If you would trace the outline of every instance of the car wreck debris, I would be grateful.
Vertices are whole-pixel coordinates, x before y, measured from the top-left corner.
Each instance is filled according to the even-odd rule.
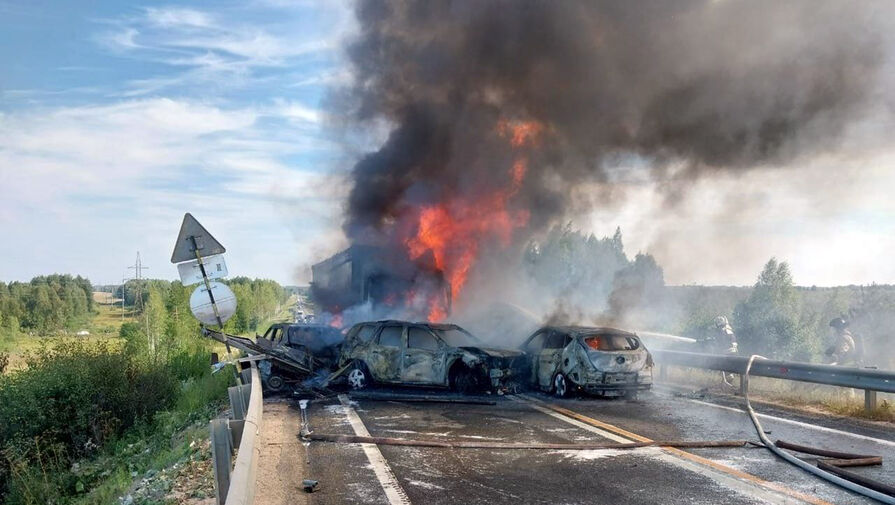
[[[392,320],[356,324],[347,332],[340,359],[340,365],[348,370],[347,383],[354,389],[364,389],[373,383],[394,384],[450,388],[463,394],[486,389],[500,391],[513,387],[512,381],[519,377],[519,370],[524,362],[522,352],[485,348],[481,341],[459,326],[450,324],[418,323]]]
[[[538,330],[527,339],[522,348],[529,360],[529,383],[536,388],[552,393],[558,397],[563,397],[578,389],[605,396],[620,396],[635,397],[637,392],[650,389],[652,384],[652,357],[636,334],[618,329],[574,326],[547,326]]]

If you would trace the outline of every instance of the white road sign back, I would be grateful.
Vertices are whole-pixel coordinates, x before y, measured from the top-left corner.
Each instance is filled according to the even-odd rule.
[[[194,260],[178,264],[177,266],[181,281],[184,286],[200,283],[204,282],[198,260]],[[217,279],[227,277],[228,274],[226,264],[223,255],[214,255],[202,259],[208,279]]]
[[[198,320],[207,325],[217,325],[218,323],[208,292],[205,285],[200,285],[195,289],[190,298],[190,307],[193,314]],[[237,301],[235,295],[229,287],[224,284],[210,280],[210,285],[218,310],[222,325],[234,315],[237,305]]]

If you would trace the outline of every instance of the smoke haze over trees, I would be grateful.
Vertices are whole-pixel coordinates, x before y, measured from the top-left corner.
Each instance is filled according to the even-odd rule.
[[[406,244],[423,225],[421,210],[438,207],[445,222],[489,221],[498,213],[469,212],[470,202],[481,202],[511,185],[509,171],[519,156],[527,162],[506,202],[507,215],[515,217],[511,240],[501,243],[498,234],[481,234],[477,253],[515,260],[532,239],[543,238],[555,224],[625,196],[629,188],[653,183],[671,206],[695,179],[787,164],[836,150],[857,125],[891,101],[880,77],[889,58],[886,19],[891,19],[895,7],[885,2],[796,1],[783,3],[766,1],[600,2],[372,0],[356,3],[359,33],[347,49],[353,77],[351,85],[333,90],[332,105],[351,130],[362,131],[388,126],[389,133],[380,147],[361,157],[353,169],[343,229],[349,241],[394,247],[396,257],[407,256]],[[500,126],[508,123],[529,127],[533,133],[520,149],[510,146]],[[487,275],[473,265],[470,276]]]

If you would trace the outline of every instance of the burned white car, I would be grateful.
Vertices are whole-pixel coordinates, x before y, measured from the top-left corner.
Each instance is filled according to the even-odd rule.
[[[349,366],[346,374],[348,385],[355,389],[362,389],[374,383],[425,386],[448,387],[463,393],[486,389],[504,389],[516,375],[517,367],[524,364],[522,352],[484,348],[479,340],[461,327],[451,324],[416,323],[402,321],[388,320],[356,324],[348,332],[342,350],[340,366]]]
[[[522,347],[529,360],[529,381],[535,387],[562,397],[576,390],[606,396],[620,396],[635,397],[638,391],[648,390],[652,383],[652,357],[636,334],[612,328],[569,326],[552,326],[541,328],[528,338]]]

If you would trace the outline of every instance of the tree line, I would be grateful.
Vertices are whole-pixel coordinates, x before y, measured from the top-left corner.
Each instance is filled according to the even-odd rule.
[[[184,342],[191,342],[193,337],[198,334],[199,324],[191,314],[189,300],[195,286],[184,286],[178,281],[145,280],[128,282],[117,293],[133,303],[137,301],[136,290],[141,290],[142,307],[134,307],[139,312],[136,321],[123,324],[119,333],[134,354],[146,354],[153,360],[164,360],[168,355],[181,349]],[[224,332],[240,334],[256,331],[275,317],[289,296],[286,290],[275,281],[263,279],[250,279],[246,277],[236,277],[226,282],[235,294],[237,301],[236,313],[224,326]]]
[[[93,313],[94,303],[92,294],[93,289],[89,280],[80,276],[54,274],[36,277],[29,282],[12,282],[8,284],[0,281],[0,330],[4,333],[13,333],[21,331],[35,332],[44,334],[76,329],[87,322]]]
[[[555,304],[554,314],[547,317],[563,324],[605,324],[637,330],[663,331],[703,340],[713,329],[713,321],[719,314],[728,318],[737,335],[741,354],[757,354],[780,359],[821,362],[827,359],[824,352],[833,340],[828,323],[832,318],[843,317],[850,322],[852,332],[859,337],[864,348],[865,364],[890,368],[895,366],[895,348],[891,334],[895,324],[895,287],[886,285],[850,286],[831,288],[799,287],[794,284],[789,263],[772,258],[763,266],[752,286],[665,286],[662,267],[651,255],[639,253],[630,260],[625,252],[620,228],[612,237],[599,238],[591,234],[584,234],[568,225],[553,228],[541,241],[529,245],[522,263],[534,287],[525,292],[531,296],[531,306]]]

